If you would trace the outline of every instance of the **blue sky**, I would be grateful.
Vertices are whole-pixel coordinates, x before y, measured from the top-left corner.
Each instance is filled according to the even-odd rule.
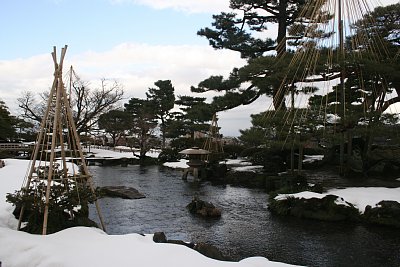
[[[134,42],[158,45],[195,44],[207,44],[207,40],[196,35],[197,30],[202,27],[210,25],[211,19],[211,14],[207,12],[191,13],[172,8],[158,9],[142,4],[136,4],[132,1],[85,0],[3,0],[0,20],[2,27],[2,41],[0,47],[0,59],[8,59],[30,56],[36,54],[45,53],[54,45],[62,46],[67,43],[76,54],[89,50],[101,52],[124,42]]]
[[[0,7],[1,38],[0,47],[0,99],[4,101],[12,113],[18,114],[16,99],[27,91],[39,93],[49,89],[53,78],[53,62],[50,54],[56,45],[58,54],[63,45],[69,45],[64,64],[67,69],[71,64],[82,79],[90,82],[92,87],[96,87],[103,78],[117,81],[124,86],[126,101],[132,97],[145,97],[145,93],[158,80],[171,80],[175,88],[175,95],[191,95],[190,86],[195,85],[212,75],[222,75],[227,76],[233,67],[242,67],[245,63],[236,52],[212,49],[205,38],[200,37],[196,34],[199,29],[210,26],[212,22],[212,15],[228,10],[229,0],[2,0]],[[242,106],[226,112],[218,113],[221,132],[226,135],[239,135],[239,130],[250,127],[250,114],[265,111],[270,105],[270,101],[264,97],[249,106]],[[397,3],[399,0],[383,0],[383,4]],[[209,93],[204,95],[210,99],[215,94]]]

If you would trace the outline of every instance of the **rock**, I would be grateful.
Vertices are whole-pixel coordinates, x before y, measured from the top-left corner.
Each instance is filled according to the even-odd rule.
[[[366,221],[370,223],[391,226],[400,228],[400,203],[393,201],[382,201],[377,204],[377,206],[373,208],[368,205],[366,208],[363,216]]]
[[[280,215],[289,215],[301,218],[313,219],[327,221],[343,221],[347,220],[352,221],[360,221],[360,216],[359,211],[350,203],[346,202],[347,205],[336,204],[337,196],[333,195],[328,195],[320,199],[318,198],[311,198],[307,199],[290,197],[286,199],[278,200],[271,199],[268,207],[271,211]]]
[[[111,197],[117,197],[125,199],[138,199],[145,198],[145,196],[136,189],[131,187],[121,186],[104,186],[106,187],[101,187],[100,190],[102,196]]]
[[[204,243],[199,243],[194,246],[194,250],[195,250],[204,255],[210,258],[217,259],[215,260],[220,260],[225,261],[230,259],[226,257],[225,257],[220,250],[216,247],[212,245]]]
[[[172,240],[167,240],[166,243],[176,244],[179,245],[183,245],[192,249],[193,249],[195,245],[192,243],[188,243],[181,240],[174,240],[170,239]]]
[[[221,215],[221,210],[215,207],[211,202],[207,202],[199,199],[196,197],[194,197],[191,203],[188,204],[187,207],[191,213],[200,215],[204,217],[220,217]]]
[[[374,146],[368,154],[368,165],[367,174],[370,176],[379,176],[386,179],[391,178],[397,178],[397,175],[400,170],[400,146]]]
[[[229,258],[224,256],[220,250],[216,247],[212,245],[204,243],[200,243],[196,244],[192,243],[188,243],[181,240],[168,240],[164,232],[156,232],[153,237],[153,241],[157,243],[167,243],[186,246],[187,247],[193,249],[206,256],[210,258],[216,259],[219,260],[230,260]]]
[[[153,237],[153,241],[157,243],[166,243],[167,241],[167,239],[164,233],[165,232],[158,232],[154,233]]]

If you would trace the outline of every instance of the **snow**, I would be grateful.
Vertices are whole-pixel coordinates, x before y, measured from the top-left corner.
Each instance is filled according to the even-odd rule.
[[[229,165],[232,171],[243,171],[256,172],[263,169],[263,166],[259,165],[251,165],[252,163],[242,159],[230,159],[225,162],[223,161],[219,163]],[[185,159],[181,159],[180,161],[176,162],[167,162],[163,164],[164,166],[172,168],[183,169],[188,168],[188,164],[185,164],[189,161]]]
[[[180,161],[176,162],[167,162],[163,163],[163,166],[170,167],[168,168],[181,169],[185,169],[189,167],[187,164],[188,160],[186,159],[180,159]]]
[[[252,165],[252,163],[244,159],[240,159],[241,158],[237,159],[229,159],[225,161],[227,162],[222,162],[220,163],[225,163],[227,165],[236,165],[247,166]]]
[[[241,172],[242,171],[253,172],[257,172],[262,170],[263,168],[263,166],[259,165],[251,165],[253,164],[245,159],[237,158],[239,159],[229,159],[225,161],[221,162],[221,164],[225,164],[233,171]]]
[[[253,267],[260,266],[288,266],[290,265],[271,262],[264,258],[260,257],[255,257],[249,258],[238,263],[218,261],[208,258],[193,250],[182,245],[154,243],[152,240],[152,235],[143,236],[138,234],[116,235],[108,235],[100,230],[94,228],[76,227],[46,236],[33,235],[4,228],[0,228],[0,239],[2,243],[8,245],[0,247],[0,256],[5,266],[36,266],[40,267],[67,266],[174,266],[191,266],[195,267],[200,266],[218,266],[222,267],[227,266]]]
[[[379,202],[383,200],[391,200],[395,201],[400,202],[400,188],[369,187],[351,187],[353,188],[337,189],[332,189],[323,194],[312,192],[306,191],[294,194],[281,194],[274,198],[277,200],[287,199],[288,197],[303,198],[307,199],[312,198],[322,198],[328,195],[335,195],[342,199],[337,200],[339,204],[343,204],[346,202],[352,203],[355,207],[359,209],[360,213],[364,212],[367,205],[369,205],[372,207],[376,207]]]
[[[246,166],[232,167],[233,172],[234,171],[238,171],[238,172],[242,171],[255,172],[259,171],[263,169],[263,166],[261,165],[254,165],[252,166]]]
[[[134,154],[139,154],[139,151],[134,149],[133,151],[132,151],[130,147],[121,146],[117,146],[114,148],[110,148],[106,149],[90,147],[90,150],[87,146],[83,149],[87,152],[87,156],[92,155],[96,158],[112,158],[116,159],[127,158],[136,158],[133,154],[134,151],[136,153]],[[146,156],[157,158],[161,151],[157,150],[150,150],[150,151],[146,153]]]
[[[97,228],[79,227],[70,228],[47,236],[29,234],[24,232],[16,231],[17,221],[12,214],[13,206],[5,201],[6,193],[11,193],[21,188],[29,164],[28,160],[5,159],[5,167],[0,169],[0,265],[10,267],[27,267],[31,266],[44,267],[74,267],[95,266],[99,267],[120,266],[144,266],[151,267],[160,266],[183,267],[190,266],[194,267],[213,266],[223,267],[227,266],[244,267],[280,267],[293,265],[270,261],[263,257],[251,257],[238,262],[227,262],[211,259],[185,246],[173,244],[158,243],[152,242],[152,235],[127,234],[123,235],[108,235]],[[100,152],[101,157],[107,153]]]
[[[306,163],[311,163],[317,161],[321,161],[324,157],[324,155],[304,155],[304,159],[303,162]]]
[[[6,202],[6,193],[13,193],[21,188],[23,184],[23,179],[25,176],[29,165],[29,161],[25,160],[5,159],[5,167],[0,168],[0,227],[6,227],[16,229],[18,222],[12,215],[13,207],[11,204]]]

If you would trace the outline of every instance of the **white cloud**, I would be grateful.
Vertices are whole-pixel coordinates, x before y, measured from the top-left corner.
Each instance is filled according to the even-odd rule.
[[[229,11],[229,0],[111,0],[112,4],[133,3],[148,6],[155,9],[169,9],[169,8],[189,13],[217,13],[223,11]]]
[[[36,91],[40,92],[45,90],[50,87],[52,82],[54,69],[52,59],[49,52],[49,55],[39,55],[24,59],[6,60],[0,61],[0,97],[13,112],[16,108],[16,99],[21,96],[22,92],[27,91]]]
[[[156,80],[171,80],[175,88],[177,95],[190,94],[190,85],[196,85],[202,80],[212,75],[228,75],[232,68],[243,65],[244,61],[240,57],[238,53],[220,50],[217,51],[207,46],[191,46],[187,45],[167,46],[156,46],[144,44],[130,43],[123,43],[108,51],[100,53],[90,52],[74,56],[70,59],[81,78],[85,80],[98,80],[103,77],[112,79],[116,79],[124,85],[127,94],[137,97],[144,97],[144,93],[149,87],[153,87]]]
[[[241,67],[245,62],[238,53],[222,50],[215,50],[208,46],[193,46],[185,45],[167,46],[132,43],[123,43],[107,51],[101,52],[88,51],[84,53],[71,55],[72,51],[67,50],[64,66],[64,74],[68,71],[70,65],[73,65],[74,69],[82,80],[90,82],[93,87],[103,78],[116,79],[124,86],[126,98],[136,97],[143,98],[149,87],[154,87],[154,82],[161,80],[171,80],[174,87],[176,95],[194,95],[190,91],[190,86],[196,86],[199,82],[212,75],[221,75],[228,76],[233,67]],[[25,91],[42,92],[50,88],[53,79],[54,65],[49,50],[49,54],[39,55],[22,59],[0,61],[0,98],[5,101],[10,110],[16,113],[16,100]],[[250,121],[249,114],[241,111],[240,118],[246,117]],[[214,94],[208,93],[200,96],[211,98]],[[239,115],[234,111],[230,113],[233,117]],[[223,118],[230,117],[228,112]],[[237,128],[231,132],[238,132]]]
[[[141,5],[148,6],[155,9],[173,9],[181,11],[188,13],[218,13],[223,11],[228,12],[233,11],[229,7],[229,0],[109,0],[114,4],[132,3]],[[398,0],[368,0],[372,7],[380,5],[385,5],[395,4],[399,2]]]

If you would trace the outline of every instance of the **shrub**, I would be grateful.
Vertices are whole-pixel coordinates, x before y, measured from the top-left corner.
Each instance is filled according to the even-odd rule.
[[[167,148],[162,150],[158,157],[158,160],[163,163],[164,162],[170,162],[177,161],[180,159],[180,155],[177,149],[169,148]]]
[[[95,196],[89,188],[85,185],[78,185],[62,183],[54,183],[51,188],[49,202],[48,213],[47,234],[53,233],[74,226],[98,226],[88,218],[88,204],[94,202]],[[8,202],[16,206],[14,214],[18,220],[21,208],[24,207],[24,217],[20,220],[28,223],[21,230],[34,234],[38,234],[42,232],[44,212],[45,212],[45,199],[43,196],[46,191],[46,185],[47,181],[43,181],[27,189],[24,188],[12,194],[7,194],[6,198]]]

